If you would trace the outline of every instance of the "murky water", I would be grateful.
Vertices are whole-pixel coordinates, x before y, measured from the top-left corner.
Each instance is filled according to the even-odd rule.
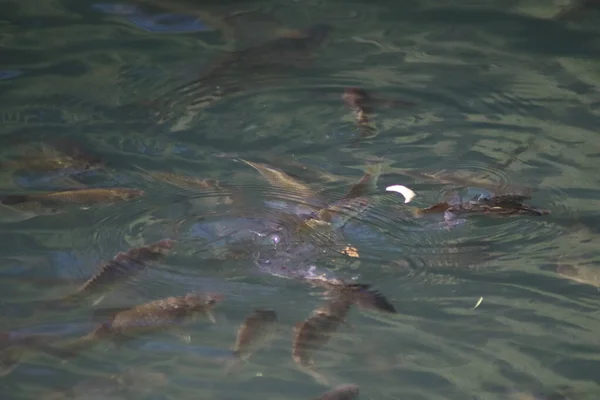
[[[1,364],[1,399],[311,399],[345,382],[358,385],[361,399],[600,399],[600,250],[597,131],[599,118],[598,8],[593,2],[555,17],[567,3],[555,1],[426,2],[281,0],[273,2],[132,0],[120,2],[7,0],[0,19],[0,184]],[[292,358],[293,329],[327,301],[326,290],[305,283],[316,275],[370,286],[395,306],[396,314],[354,307],[329,341],[314,356],[315,368],[327,383],[301,370]],[[224,297],[213,310],[215,324],[200,316],[176,328],[134,336],[131,340],[99,340],[76,354],[66,353],[66,343],[87,334],[119,309],[192,292],[218,293]],[[464,201],[501,194],[527,194],[526,205],[550,211],[549,215],[498,215],[497,208],[449,219],[442,213],[423,214],[418,211],[449,199]],[[225,373],[241,322],[256,309],[274,309],[279,324],[274,338],[231,374]],[[58,301],[69,296],[111,259],[122,275],[108,293],[91,295],[66,306]],[[167,238],[177,240],[171,252],[147,264],[133,250]],[[344,197],[375,162],[382,168],[375,189],[356,198]],[[142,190],[123,197],[81,196],[89,188],[121,188]],[[331,225],[305,226],[330,204],[340,207]],[[418,194],[411,203],[384,188],[399,183]],[[56,198],[47,194],[68,189],[80,192]]]

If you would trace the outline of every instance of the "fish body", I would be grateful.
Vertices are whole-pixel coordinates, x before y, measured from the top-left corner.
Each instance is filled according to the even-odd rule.
[[[567,263],[560,263],[555,266],[555,272],[563,277],[579,283],[593,286],[600,289],[600,268],[586,265],[575,265]]]
[[[252,354],[267,344],[274,336],[277,329],[278,319],[276,312],[272,310],[259,309],[250,314],[239,327],[233,351],[233,359],[225,369],[225,375],[229,375],[234,369],[240,366],[241,362],[249,360]]]
[[[359,387],[354,384],[343,384],[345,385],[340,385],[318,397],[313,400],[352,400],[359,396]]]
[[[480,214],[504,216],[521,215],[541,216],[551,213],[547,210],[539,209],[521,203],[531,197],[517,194],[506,194],[485,198],[480,197],[466,202],[454,201],[447,201],[439,203],[424,209],[417,210],[417,214],[438,213],[445,213],[448,220],[451,219],[456,215],[465,214]]]
[[[272,310],[261,310],[255,311],[244,320],[238,331],[236,342],[234,348],[234,356],[247,360],[252,354],[255,351],[261,347],[272,338],[277,328],[278,320],[276,312]]]
[[[242,91],[263,75],[272,75],[275,66],[280,70],[283,65],[288,67],[282,70],[285,76],[289,75],[288,69],[302,64],[308,57],[311,51],[325,40],[332,29],[329,25],[316,24],[296,35],[281,37],[260,45],[230,53],[219,62],[206,74],[197,80],[181,85],[150,104],[151,106],[160,108],[159,114],[162,114],[161,123],[174,115],[173,109],[180,108],[184,115],[182,119],[193,119],[193,109],[202,108],[215,103],[227,95],[232,95]],[[181,122],[177,121],[175,129],[180,129]],[[249,74],[253,79],[247,79]]]
[[[126,252],[120,252],[110,261],[101,265],[99,271],[84,283],[71,295],[65,298],[64,301],[71,301],[89,295],[108,290],[114,285],[145,270],[149,264],[153,264],[163,259],[168,255],[176,243],[176,241],[169,239],[164,239],[146,246],[131,249]]]
[[[212,310],[217,304],[223,300],[223,296],[219,294],[204,294],[190,293],[184,296],[164,298],[123,310],[118,312],[87,335],[66,344],[65,348],[73,354],[77,354],[81,350],[93,345],[98,339],[107,339],[115,341],[125,340],[134,336],[158,332],[176,328],[186,321],[199,315],[203,315],[213,322],[215,321]]]
[[[301,182],[282,171],[269,166],[265,164],[252,162],[243,159],[239,159],[243,162],[257,170],[269,183],[275,187],[279,187],[304,199],[315,196],[313,190],[307,185]]]
[[[313,353],[324,345],[329,341],[332,334],[336,332],[340,325],[345,324],[345,319],[352,305],[352,301],[344,297],[338,297],[317,308],[310,317],[295,326],[292,348],[292,357],[296,364],[302,367],[312,367],[314,364],[313,357]]]
[[[1,203],[5,205],[13,205],[28,202],[38,202],[42,204],[89,204],[110,203],[128,200],[144,195],[144,191],[139,189],[119,188],[95,188],[89,189],[77,189],[38,194],[10,195],[6,196],[1,199]]]

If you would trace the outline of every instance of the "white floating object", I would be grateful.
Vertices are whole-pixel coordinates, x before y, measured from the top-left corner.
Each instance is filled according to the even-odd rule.
[[[393,185],[388,187],[387,186],[386,191],[391,191],[396,192],[402,194],[405,198],[405,203],[409,203],[416,195],[416,193],[410,189],[402,185]]]
[[[480,297],[480,298],[477,303],[473,308],[474,309],[475,309],[482,303],[483,299],[483,297]]]

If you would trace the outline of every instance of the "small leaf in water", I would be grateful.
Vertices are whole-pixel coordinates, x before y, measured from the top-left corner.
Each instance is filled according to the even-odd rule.
[[[474,307],[472,308],[475,309],[482,303],[483,299],[483,297],[480,297],[478,301]]]

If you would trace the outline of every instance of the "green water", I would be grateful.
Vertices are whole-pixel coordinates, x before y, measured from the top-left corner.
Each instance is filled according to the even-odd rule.
[[[352,309],[345,325],[315,357],[316,367],[335,384],[352,383],[360,386],[360,399],[490,399],[552,399],[561,390],[573,399],[600,399],[600,281],[598,161],[599,9],[587,8],[561,21],[551,19],[566,2],[536,1],[276,1],[271,2],[131,0],[118,9],[87,0],[4,1],[0,18],[0,161],[31,159],[42,149],[66,139],[104,161],[106,168],[68,175],[1,166],[0,185],[4,194],[20,194],[80,187],[125,187],[145,190],[145,196],[121,203],[65,207],[58,213],[0,211],[0,331],[21,335],[45,333],[73,339],[93,329],[92,308],[132,305],[194,291],[219,292],[226,298],[215,310],[216,325],[200,319],[183,327],[189,343],[176,334],[147,335],[118,346],[104,342],[66,361],[53,354],[31,353],[0,379],[0,399],[311,399],[331,389],[298,370],[291,357],[292,328],[323,303],[322,292],[292,280],[261,273],[254,262],[261,249],[253,234],[286,219],[276,205],[301,203],[297,192],[273,186],[237,157],[282,169],[321,193],[324,202],[338,200],[362,175],[368,161],[382,156],[384,165],[373,205],[343,228],[344,239],[359,251],[359,258],[331,255],[308,261],[337,276],[371,284],[395,305],[397,315]],[[509,217],[468,216],[465,224],[444,230],[442,214],[416,218],[408,206],[427,207],[444,199],[454,187],[441,179],[415,179],[415,174],[442,171],[485,181],[466,185],[476,190],[531,191],[530,205],[550,210],[550,215]],[[67,295],[117,253],[165,238],[178,239],[176,250],[162,262],[110,293],[98,306],[87,303],[69,311],[48,310],[35,304]],[[222,374],[240,322],[257,307],[277,310],[280,328],[276,339],[233,375]],[[317,23],[333,28],[324,41],[298,53],[285,46],[248,56],[208,81],[197,81],[230,52],[297,35]],[[346,87],[359,87],[378,97],[413,102],[414,106],[374,107],[375,136],[362,139],[353,114],[341,99]],[[217,181],[240,189],[243,203],[216,189],[184,189],[153,178],[146,171],[159,171]],[[409,186],[418,194],[410,205],[384,188],[395,183]],[[556,274],[556,265],[576,266],[578,281]],[[180,15],[159,21],[149,28],[151,16]],[[3,352],[12,345],[2,334]]]

